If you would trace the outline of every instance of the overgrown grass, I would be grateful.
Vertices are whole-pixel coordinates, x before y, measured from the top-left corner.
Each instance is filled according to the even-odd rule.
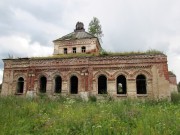
[[[81,57],[87,57],[98,56],[98,54],[93,54],[79,53],[73,53],[71,54],[62,54],[54,55],[43,57],[33,57],[30,59],[48,59],[61,58],[68,58]]]
[[[165,54],[161,51],[153,49],[150,49],[146,51],[136,51],[122,52],[110,52],[103,50],[100,52],[100,56],[124,56],[139,55],[155,55],[160,54],[164,55]]]
[[[109,52],[102,49],[99,54],[94,54],[96,53],[91,54],[85,53],[77,53],[65,54],[61,54],[55,55],[44,57],[33,57],[30,59],[49,59],[53,58],[51,59],[56,58],[67,58],[82,57],[90,57],[105,56],[124,56],[139,55],[157,55],[159,54],[164,55],[164,53],[160,51],[153,49],[145,51],[139,51],[123,52]]]
[[[180,105],[180,93],[176,92],[172,92],[174,93],[171,93],[171,101],[174,103],[179,103]]]
[[[53,100],[46,97],[37,98],[33,99],[28,99],[17,97],[0,97],[0,133],[1,135],[5,134],[10,135],[19,134],[17,135],[34,134],[39,135],[43,134],[74,135],[105,135],[109,134],[132,135],[175,135],[180,135],[180,104],[174,104],[170,102],[164,101],[146,101],[144,102],[131,100],[115,101],[109,100],[101,102],[94,102],[94,96],[92,99],[93,102],[84,102],[78,99],[78,100],[66,97],[66,98],[59,97]]]

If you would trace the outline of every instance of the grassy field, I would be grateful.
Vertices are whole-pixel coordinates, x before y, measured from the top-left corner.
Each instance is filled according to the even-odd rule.
[[[180,135],[180,103],[173,103],[166,101],[146,101],[144,102],[132,100],[116,101],[109,101],[109,100],[93,102],[92,101],[86,102],[80,99],[62,98],[58,98],[53,100],[46,97],[42,97],[37,99],[28,99],[17,97],[8,97],[4,98],[0,97],[0,135],[17,135],[28,135],[32,134],[39,135],[43,134],[64,135],[68,134],[71,135],[109,135],[113,134],[126,135]]]

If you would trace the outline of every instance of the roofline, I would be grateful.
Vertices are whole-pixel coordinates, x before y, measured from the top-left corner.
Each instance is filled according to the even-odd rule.
[[[65,35],[57,39],[53,40],[53,42],[60,41],[66,40],[65,41],[67,40],[64,39],[60,39],[62,38],[75,32],[71,32],[71,33]],[[85,31],[82,31],[92,36],[91,38],[79,38],[81,39],[85,39],[98,38],[92,34]],[[73,40],[75,39],[71,39],[69,40]],[[78,39],[78,38],[77,37],[77,39]]]
[[[32,58],[23,57],[25,58],[8,58],[2,59],[3,61],[6,60],[30,60]]]
[[[79,56],[65,57],[39,57],[35,58],[37,57],[27,58],[22,58],[8,59],[10,58],[6,59],[2,59],[3,61],[10,60],[16,60],[14,61],[19,60],[41,60],[46,59],[46,60],[50,59],[48,60],[53,59],[66,59],[81,58],[96,57],[124,57],[137,56],[141,57],[142,56],[161,56],[168,57],[164,54],[136,54],[122,55],[115,54],[113,55],[100,55],[94,56],[96,55],[84,56]]]
[[[69,40],[61,39],[57,39],[52,41],[52,42],[61,41],[71,41],[76,40],[87,39],[91,39],[96,38],[98,37],[94,37],[90,38],[85,38],[77,39],[79,38],[73,39],[67,39]]]

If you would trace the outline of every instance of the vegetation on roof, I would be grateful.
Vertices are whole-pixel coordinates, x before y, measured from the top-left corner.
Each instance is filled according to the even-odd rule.
[[[71,53],[73,54],[63,54],[53,55],[45,57],[33,57],[30,59],[43,59],[56,58],[67,58],[80,57],[85,57],[98,56],[95,54],[91,54],[79,53],[75,53],[77,54]]]
[[[153,55],[160,54],[164,54],[164,53],[158,50],[152,49],[145,51],[137,51],[123,52],[108,52],[102,49],[102,52],[101,50],[100,55],[105,56],[117,56],[115,55],[119,56],[118,55],[122,56],[135,55]]]
[[[174,72],[172,71],[168,71],[169,73],[169,75],[176,76]]]
[[[100,50],[102,51],[98,54],[93,54],[81,53],[63,54],[53,55],[45,57],[33,57],[30,59],[49,59],[53,58],[51,59],[56,58],[67,58],[82,57],[93,57],[98,56],[102,57],[107,56],[125,56],[140,55],[153,55],[164,54],[163,52],[156,50],[148,50],[144,52],[140,51],[134,52],[136,51],[128,52],[108,52],[104,50]]]

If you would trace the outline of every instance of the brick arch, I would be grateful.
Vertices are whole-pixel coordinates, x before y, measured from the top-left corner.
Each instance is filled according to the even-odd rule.
[[[81,76],[80,73],[76,72],[71,72],[67,74],[68,81],[72,76],[77,76],[79,80],[80,78],[81,80]]]
[[[128,78],[129,73],[125,71],[118,71],[113,74],[113,78],[116,78],[121,75],[126,76],[124,77]]]
[[[22,78],[24,79],[24,85],[23,83],[24,87],[23,85],[24,89],[23,87],[23,93],[21,94],[26,93],[26,88],[27,84],[26,80],[27,82],[26,78],[27,80],[27,75],[23,74],[15,74],[14,78],[13,79],[13,84],[12,88],[15,94],[17,92],[18,82],[19,80],[17,79]]]
[[[61,93],[62,91],[62,82],[63,78],[61,73],[57,71],[56,71],[51,75],[52,81],[52,85],[53,83],[52,88],[52,92],[55,93]],[[57,77],[60,77],[60,80],[58,82],[56,81]]]
[[[27,75],[23,74],[15,74],[13,81],[17,81],[21,76],[24,80],[25,82],[26,80]]]
[[[51,78],[53,79],[57,77],[58,76],[60,76],[62,79],[63,77],[62,73],[58,72],[60,71],[56,71],[52,73]]]
[[[81,89],[81,82],[82,84],[81,80],[82,82],[80,73],[76,72],[71,72],[67,74],[67,80],[68,78],[67,83],[68,81],[67,85],[68,83],[67,89],[68,87],[68,93],[71,93],[71,82],[70,79],[71,81],[71,77],[76,76],[78,79],[78,91],[77,89],[78,93]]]
[[[43,72],[42,71],[39,75],[38,73],[37,80],[38,84],[37,82],[38,88],[38,92],[42,92],[43,90],[42,91],[40,90],[41,86],[41,77],[44,77],[42,76],[46,77],[46,83],[45,94],[47,90],[47,82],[49,79],[49,77],[47,73]],[[44,92],[43,91],[43,93],[44,93]]]
[[[43,72],[42,72],[37,75],[38,82],[39,80],[42,76],[44,76],[48,79],[46,80],[49,80],[49,77],[47,73]]]
[[[100,75],[105,75],[107,79],[107,81],[110,76],[110,74],[108,72],[104,71],[98,71],[98,72],[94,74],[93,78],[96,80],[97,80]]]
[[[139,75],[143,75],[147,78],[145,79],[152,79],[152,77],[151,73],[147,72],[149,71],[143,70],[137,70],[139,71],[135,71],[132,75],[133,75],[133,78],[137,79],[135,78]]]

